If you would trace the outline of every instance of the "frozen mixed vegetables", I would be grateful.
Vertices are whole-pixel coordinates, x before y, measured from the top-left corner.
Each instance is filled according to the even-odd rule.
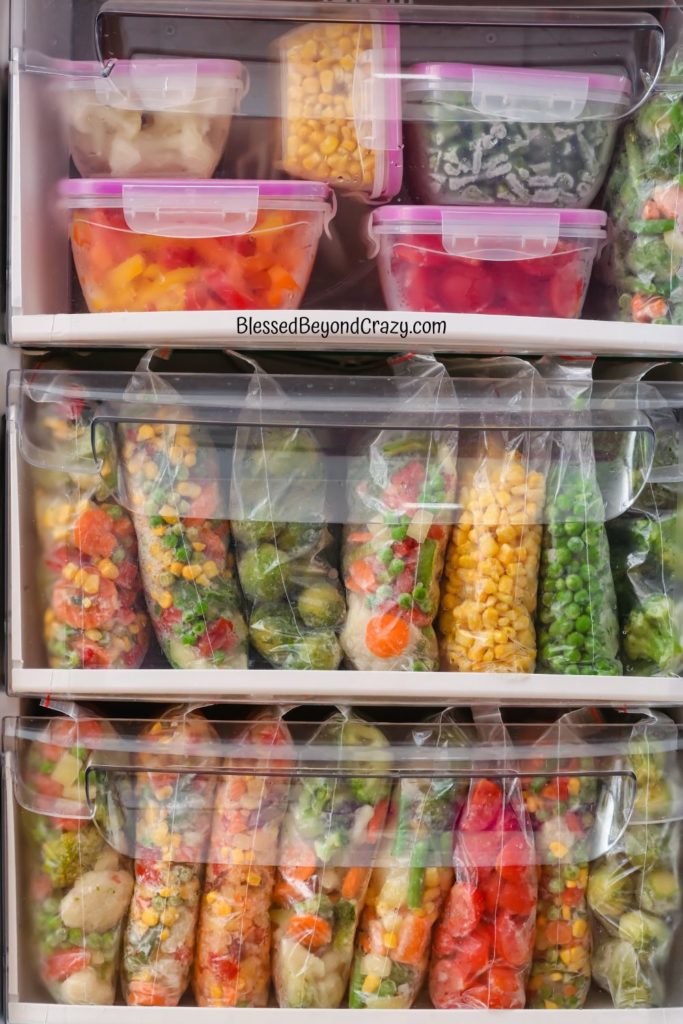
[[[674,931],[680,920],[681,895],[678,878],[680,845],[680,823],[675,816],[675,804],[679,797],[680,778],[676,755],[676,727],[664,714],[651,714],[633,727],[625,767],[635,774],[636,790],[634,810],[630,823],[616,845],[592,867],[588,887],[588,901],[594,922],[593,974],[597,983],[609,993],[617,1009],[637,1009],[665,1005],[665,971]]]
[[[418,996],[427,972],[432,931],[453,881],[452,858],[454,825],[467,791],[467,781],[461,777],[448,778],[404,778],[394,785],[384,839],[380,845],[377,865],[373,868],[356,942],[355,960],[351,978],[349,1001],[352,1008],[409,1008]],[[467,739],[451,712],[445,712],[412,731],[412,741],[419,746],[444,748],[467,745]]]
[[[537,877],[532,833],[525,809],[519,780],[478,778],[472,781],[465,806],[458,822],[454,854],[455,882],[448,895],[442,917],[435,928],[429,977],[429,993],[434,1006],[441,1009],[522,1009],[525,1004],[525,984],[532,958],[537,897]]]
[[[341,711],[328,718],[310,742],[330,747],[330,756],[324,760],[337,775],[304,776],[295,781],[283,828],[274,901],[273,977],[279,1006],[332,1009],[340,1006],[347,987],[353,955],[356,930],[363,907],[377,844],[383,831],[389,803],[390,781],[382,773],[390,768],[388,741],[377,727]],[[367,748],[368,759],[349,762],[342,755],[347,748]],[[358,776],[348,774],[357,768]]]
[[[123,468],[139,546],[141,569],[147,603],[159,644],[173,668],[247,668],[247,637],[229,544],[231,527],[223,512],[225,503],[219,491],[220,477],[217,452],[204,428],[192,424],[155,422],[126,424],[119,427]]]
[[[233,499],[240,511],[233,522],[240,582],[250,607],[249,634],[253,646],[265,661],[277,669],[336,669],[342,658],[336,632],[344,620],[346,608],[336,569],[331,562],[332,537],[325,521],[325,473],[323,453],[313,432],[304,428],[241,428],[236,433],[232,476]]]
[[[114,736],[111,726],[96,719],[63,719],[50,720],[40,737],[31,743],[27,753],[25,771],[35,810],[24,812],[23,822],[30,850],[29,887],[30,918],[40,977],[55,1002],[66,1004],[112,1005],[115,999],[123,928],[133,889],[133,878],[127,860],[106,842],[95,819],[89,818],[85,790],[85,773],[91,750],[103,736]]]
[[[135,846],[135,886],[124,941],[122,980],[124,996],[129,1006],[176,1006],[185,992],[190,978],[204,869],[211,826],[215,776],[201,773],[201,769],[217,767],[218,760],[207,753],[205,746],[218,738],[213,726],[199,713],[176,707],[145,727],[141,736],[149,750],[138,755],[135,776],[136,827]],[[182,765],[187,769],[182,772],[170,770]]]
[[[95,433],[97,464],[93,455],[92,415],[82,400],[72,399],[53,405],[39,423],[45,446],[61,469],[36,468],[33,475],[36,522],[42,553],[39,574],[40,589],[46,606],[43,614],[44,636],[49,665],[54,668],[139,668],[147,653],[150,631],[144,606],[135,533],[128,511],[110,495],[115,477],[114,457],[101,431]]]
[[[608,269],[618,292],[617,314],[620,319],[642,323],[683,324],[683,286],[680,281],[683,262],[683,196],[681,178],[681,161],[683,152],[683,54],[678,48],[670,55],[650,97],[624,131],[618,155],[607,186],[606,205],[614,227],[613,244]]]
[[[231,770],[218,781],[205,880],[200,909],[193,973],[193,989],[198,1005],[212,1007],[262,1007],[267,1005],[271,974],[271,930],[270,913],[275,877],[280,829],[286,809],[290,780],[288,775],[259,775],[237,774],[236,769],[246,765],[237,758],[225,765]],[[272,770],[291,767],[293,750],[287,726],[271,712],[265,712],[247,726],[240,740],[240,744],[253,746],[261,769],[266,766]]]

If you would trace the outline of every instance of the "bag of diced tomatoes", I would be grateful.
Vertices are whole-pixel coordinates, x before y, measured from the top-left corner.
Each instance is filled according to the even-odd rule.
[[[507,772],[498,777],[476,777],[472,779],[468,796],[457,825],[454,853],[455,881],[434,934],[429,975],[429,993],[434,1006],[440,1009],[522,1009],[525,1004],[526,981],[532,962],[537,900],[537,873],[532,829],[525,810],[520,779]],[[496,747],[496,762],[500,766],[509,741],[498,710],[483,710],[475,715],[479,737],[488,745]]]

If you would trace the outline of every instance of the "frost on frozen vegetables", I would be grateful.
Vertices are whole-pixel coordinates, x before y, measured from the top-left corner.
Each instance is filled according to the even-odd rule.
[[[31,793],[31,811],[23,811],[23,825],[29,849],[29,906],[32,936],[41,980],[56,1003],[110,1005],[115,998],[123,928],[133,888],[133,878],[127,860],[106,842],[98,825],[109,826],[90,817],[85,796],[85,772],[92,747],[103,737],[114,737],[113,728],[97,719],[63,719],[52,720],[28,747],[24,772]],[[89,787],[96,785],[91,777]]]
[[[377,844],[382,834],[389,803],[390,781],[380,773],[390,767],[389,743],[377,727],[340,711],[323,723],[310,742],[331,748],[325,762],[338,774],[301,777],[295,781],[283,827],[274,902],[273,978],[280,1007],[337,1008],[344,998],[353,957],[355,933],[363,906]],[[343,755],[348,748],[367,748],[367,760],[347,760]]]

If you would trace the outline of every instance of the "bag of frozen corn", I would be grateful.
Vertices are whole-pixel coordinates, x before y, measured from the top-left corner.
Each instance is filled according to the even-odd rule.
[[[455,498],[457,432],[451,429],[391,429],[363,439],[361,450],[351,459],[348,483],[349,524],[345,530],[342,559],[348,611],[341,639],[347,663],[358,671],[382,670],[421,671],[438,669],[438,646],[433,624],[438,608],[440,583]],[[433,403],[435,417],[442,397],[453,397],[453,387],[445,368],[432,357],[411,355],[391,361],[397,378],[397,399],[408,414],[412,404]]]
[[[337,570],[333,563],[333,540],[326,518],[326,489],[328,477],[324,453],[315,431],[302,425],[285,426],[249,425],[237,427],[233,455],[231,504],[240,583],[250,608],[249,636],[254,649],[273,668],[289,670],[336,670],[342,655],[337,633],[345,618],[346,608]],[[257,420],[263,399],[278,393],[276,381],[251,360],[240,356],[254,369],[248,400]]]
[[[446,559],[442,588],[439,622],[442,667],[448,671],[533,673],[536,659],[536,638],[534,625],[548,456],[548,432],[533,429],[533,396],[542,392],[542,383],[536,370],[522,359],[496,358],[480,360],[448,360],[449,372],[475,378],[490,378],[496,393],[496,407],[481,412],[481,429],[461,431],[458,458],[457,516]],[[514,405],[523,397],[529,402],[529,410],[518,428],[510,425],[511,416],[520,421]],[[510,415],[499,412],[501,395],[509,397]]]
[[[133,890],[133,877],[128,860],[105,840],[110,824],[93,815],[87,800],[85,775],[94,748],[116,736],[111,724],[74,705],[63,708],[71,717],[51,718],[40,734],[28,744],[22,774],[31,796],[21,817],[28,850],[28,896],[32,945],[42,983],[56,1003],[72,1005],[111,1005],[115,1001],[124,924]],[[93,798],[99,782],[94,775],[88,781],[88,796]]]
[[[273,981],[280,1007],[332,1009],[340,1006],[347,988],[354,950],[354,941],[377,848],[385,824],[391,787],[389,742],[378,727],[341,708],[320,725],[309,742],[313,757],[320,755],[320,775],[302,775],[293,785],[282,831],[277,878],[274,891]]]
[[[643,1009],[666,1005],[666,975],[674,934],[681,920],[681,893],[678,879],[681,831],[680,815],[681,779],[677,756],[678,729],[663,712],[645,711],[632,729],[624,767],[635,775],[636,788],[633,812],[626,829],[616,844],[591,867],[587,896],[593,922],[592,968],[595,982],[609,993],[616,1009]]]
[[[36,447],[44,456],[32,471],[34,508],[41,553],[39,561],[39,589],[43,602],[43,633],[49,664],[51,668],[136,669],[143,663],[149,644],[150,630],[142,596],[136,537],[128,512],[113,495],[116,477],[115,455],[101,430],[93,430],[93,409],[56,375],[53,395],[48,389],[36,426],[40,440]]]
[[[237,744],[250,756],[229,758],[224,767],[227,773],[217,781],[206,873],[201,901],[193,973],[193,990],[199,1007],[263,1007],[267,1005],[271,975],[271,927],[270,912],[275,881],[280,830],[286,809],[291,774],[265,774],[264,769],[292,769],[295,755],[291,736],[280,710],[259,712],[244,728]],[[259,770],[259,775],[247,774],[255,762]]]
[[[181,404],[172,386],[150,368],[155,352],[145,355],[130,385],[129,398],[140,403],[141,419],[119,424],[118,435],[124,488],[137,534],[143,583],[147,604],[159,645],[173,668],[190,669],[247,668],[247,636],[230,548],[230,524],[227,518],[227,483],[222,477],[219,456],[207,427],[192,422],[192,415],[187,404]]]
[[[453,881],[452,855],[455,823],[468,789],[466,777],[455,775],[451,778],[405,777],[394,784],[386,827],[369,883],[365,906],[356,938],[356,951],[350,986],[349,1004],[352,1008],[407,1009],[413,1004],[421,989],[427,972],[432,931]],[[467,746],[468,740],[453,711],[446,710],[412,729],[410,739],[416,747],[460,748]]]

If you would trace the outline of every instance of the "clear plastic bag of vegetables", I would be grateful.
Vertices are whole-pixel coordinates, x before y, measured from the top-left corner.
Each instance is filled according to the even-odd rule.
[[[683,324],[683,285],[680,277],[683,264],[683,185],[681,181],[681,162],[683,158],[683,51],[679,43],[670,54],[648,100],[626,126],[606,190],[606,208],[611,217],[614,230],[609,265],[605,268],[618,292],[616,318],[642,323]]]
[[[536,658],[535,614],[548,454],[548,435],[544,431],[519,430],[509,426],[509,416],[494,411],[482,413],[481,430],[460,432],[457,499],[458,514],[448,550],[442,588],[439,622],[442,668],[453,671],[488,672],[533,672]],[[509,357],[478,360],[447,360],[450,373],[494,380],[498,403],[504,395],[513,411],[521,396],[532,396],[543,387],[537,371],[526,361]]]
[[[28,851],[28,900],[33,952],[41,981],[56,1003],[75,1005],[111,1005],[115,1002],[124,924],[133,889],[133,877],[129,861],[105,840],[110,823],[99,821],[92,815],[86,796],[85,773],[92,751],[102,739],[115,737],[112,726],[75,705],[52,705],[53,710],[64,710],[70,717],[49,719],[40,735],[28,745],[22,774],[27,783],[22,821]],[[89,796],[93,798],[98,781],[93,777],[88,780]]]
[[[605,507],[597,477],[592,431],[564,430],[553,432],[551,446],[551,463],[547,481],[539,591],[538,630],[539,670],[559,674],[622,675],[622,666],[618,656],[619,640],[616,599],[611,569],[609,547],[605,523]],[[560,402],[569,397],[577,409],[589,401],[592,389],[591,362],[576,361],[568,362],[551,358],[542,360],[541,366],[550,394]]]
[[[338,572],[333,563],[333,538],[326,522],[326,469],[324,453],[314,431],[306,426],[238,425],[234,448],[231,503],[240,583],[250,607],[249,634],[253,648],[273,668],[292,670],[312,669],[332,670],[337,668],[342,656],[337,634],[344,620],[346,608]],[[261,401],[278,388],[274,380],[251,360],[240,356],[254,368],[249,399],[257,414]]]
[[[129,397],[140,402],[141,421],[121,423],[118,428],[118,443],[121,455],[122,489],[132,513],[138,540],[141,570],[147,604],[159,645],[172,667],[180,669],[247,668],[247,636],[230,548],[230,524],[227,517],[228,495],[218,451],[207,427],[192,423],[187,404],[181,405],[172,386],[150,368],[156,352],[147,352],[131,382]]]
[[[507,756],[511,743],[498,709],[482,708],[473,711],[480,741],[497,748],[495,767],[503,771],[490,777],[478,774],[472,779],[464,806],[458,820],[453,859],[455,879],[434,932],[428,987],[434,1007],[442,1009],[522,1009],[525,1004],[525,984],[532,960],[537,898],[537,876],[533,834],[524,803],[520,779],[515,776],[515,762]],[[485,771],[486,764],[477,765],[477,772]]]
[[[600,787],[596,760],[579,756],[571,760],[564,752],[582,740],[582,731],[599,724],[600,718],[590,709],[580,709],[563,715],[535,740],[539,757],[525,760],[522,765],[525,775],[523,786],[525,803],[533,828],[539,866],[538,908],[533,963],[527,987],[527,1005],[533,1009],[575,1009],[583,1006],[588,995],[591,979],[591,935],[586,894],[593,848],[592,844]]]
[[[666,1005],[666,975],[674,933],[681,920],[681,894],[679,882],[681,777],[677,759],[678,729],[663,712],[645,711],[632,730],[624,767],[634,773],[636,781],[635,803],[629,824],[617,843],[591,867],[588,889],[588,901],[593,921],[593,943],[592,964],[594,981],[609,993],[616,1009],[642,1009]]]
[[[45,406],[36,426],[39,436],[34,452],[40,452],[32,471],[35,516],[41,551],[39,561],[39,589],[43,599],[43,632],[50,668],[139,668],[147,652],[150,635],[149,620],[144,607],[135,533],[127,510],[113,497],[116,475],[115,455],[102,431],[92,432],[92,409],[74,393],[67,399],[63,380],[43,396]]]
[[[449,778],[404,777],[394,784],[387,824],[370,880],[365,906],[356,938],[356,951],[350,986],[349,1005],[353,1008],[409,1008],[419,994],[427,972],[432,931],[453,881],[452,855],[455,823],[469,788],[465,777],[455,775]],[[412,743],[420,747],[467,747],[468,739],[452,710],[445,710],[411,731]]]
[[[308,746],[321,756],[321,776],[302,775],[293,785],[283,827],[274,897],[273,979],[279,1006],[330,1009],[340,1007],[347,987],[353,957],[355,936],[379,840],[385,824],[391,787],[389,743],[379,728],[340,708],[317,729]],[[357,751],[357,747],[367,751],[367,760]]]
[[[125,934],[122,975],[123,992],[128,1006],[177,1006],[190,980],[204,870],[211,827],[216,776],[201,769],[216,769],[221,762],[209,749],[218,738],[215,729],[201,714],[187,706],[173,707],[146,726],[141,736],[146,749],[138,755],[134,774],[136,818],[135,839],[135,885]]]
[[[363,439],[361,448],[351,460],[348,483],[349,524],[345,530],[342,561],[349,608],[341,639],[347,663],[356,670],[437,670],[438,646],[433,624],[438,609],[440,580],[454,510],[457,436],[454,430],[386,429]],[[432,357],[411,355],[391,361],[400,382],[396,392],[402,408],[409,410],[411,401],[434,401],[435,412],[441,395],[453,394],[453,387],[445,368]]]
[[[646,448],[650,442],[638,432],[629,437],[637,496],[625,513],[608,524],[611,559],[619,612],[622,657],[626,674],[675,676],[683,674],[683,497],[680,488],[683,454],[680,426],[673,410],[652,410],[647,414],[656,434],[650,477],[642,481],[637,475],[648,462]],[[621,398],[656,393],[656,381],[641,383],[660,364],[642,363],[629,365],[626,371],[627,380],[617,393]]]
[[[270,912],[275,881],[280,831],[286,809],[291,776],[287,774],[262,774],[265,768],[275,771],[293,767],[295,753],[291,736],[278,708],[259,713],[245,727],[239,739],[240,745],[251,749],[250,756],[258,759],[259,774],[239,774],[239,768],[248,769],[254,762],[229,759],[224,766],[226,774],[217,781],[205,880],[200,909],[193,972],[193,990],[199,1007],[263,1007],[267,1005],[271,975],[271,927]]]

